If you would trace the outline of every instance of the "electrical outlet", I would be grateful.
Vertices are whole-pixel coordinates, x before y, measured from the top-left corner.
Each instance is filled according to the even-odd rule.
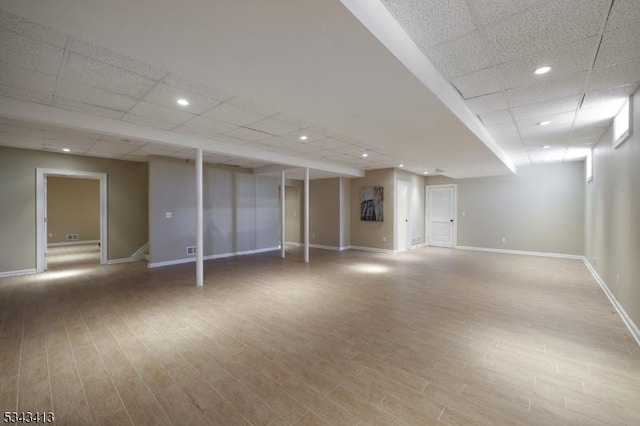
[[[616,275],[616,287],[619,287],[620,285],[620,276],[618,275]]]
[[[165,214],[165,218],[172,218],[172,212],[166,212]]]
[[[506,237],[502,237],[501,241],[503,242],[501,243],[506,243]]]
[[[382,241],[385,242],[387,241],[387,238],[386,237],[382,237]]]
[[[315,233],[312,233],[312,239],[315,239],[316,238]]]

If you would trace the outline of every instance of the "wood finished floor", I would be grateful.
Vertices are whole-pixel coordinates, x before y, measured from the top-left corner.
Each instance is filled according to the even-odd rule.
[[[49,273],[0,279],[0,411],[55,411],[56,424],[225,425],[324,425],[527,424],[640,425],[640,351],[598,286],[580,261],[425,248],[398,255],[311,250],[312,264],[301,263],[299,249],[292,249],[284,262],[274,253],[217,260],[205,263],[206,283],[204,288],[194,288],[194,264],[148,270],[143,262],[97,267],[97,247],[88,245],[81,249],[65,248],[50,256]]]

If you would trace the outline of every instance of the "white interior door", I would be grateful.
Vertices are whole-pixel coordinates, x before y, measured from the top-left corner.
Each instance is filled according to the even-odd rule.
[[[42,244],[44,252],[43,255],[43,269],[47,271],[48,258],[47,260],[48,252],[48,214],[47,183],[47,177],[45,174],[44,178],[43,189],[43,195],[44,201],[43,205],[44,207],[43,230],[42,238],[43,238]]]
[[[456,238],[455,207],[455,185],[439,185],[437,186],[427,186],[427,222],[428,244],[432,246],[449,247],[454,247]]]
[[[397,251],[404,251],[409,249],[410,245],[409,241],[410,233],[410,221],[409,214],[410,216],[409,197],[409,182],[397,181],[397,189],[398,195],[396,220],[397,226],[397,239],[396,243]]]

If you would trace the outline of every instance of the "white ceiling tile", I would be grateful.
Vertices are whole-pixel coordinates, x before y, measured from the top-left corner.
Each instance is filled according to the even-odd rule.
[[[566,128],[567,126],[571,126],[575,117],[575,111],[546,115],[542,117],[523,119],[517,121],[517,125],[523,135],[533,133],[540,131],[542,127],[546,130],[552,131],[559,126]],[[537,126],[542,121],[550,121],[547,126]]]
[[[538,15],[529,10],[522,13],[514,15],[507,19],[488,26],[484,30],[488,43],[493,46],[498,64],[533,54],[537,52],[551,47],[551,41],[546,31],[544,31],[545,23]]]
[[[582,72],[554,79],[544,80],[528,86],[511,89],[506,92],[509,104],[513,107],[529,104],[542,102],[556,98],[569,96],[581,93],[583,89],[588,72]]]
[[[495,111],[482,114],[479,115],[480,120],[487,126],[492,126],[511,122],[512,118],[508,110],[498,110],[500,111]]]
[[[88,104],[125,112],[132,108],[136,104],[136,100],[124,95],[93,87],[79,82],[75,82],[67,79],[60,79],[58,83],[58,88],[56,93],[56,97],[60,97],[81,102]]]
[[[634,25],[640,22],[640,2],[636,0],[614,0],[612,8],[606,26],[605,31],[609,31],[631,25]]]
[[[238,97],[233,97],[226,102],[227,104],[246,110],[250,111],[263,116],[269,116],[277,114],[279,111],[275,108],[268,106],[256,103],[250,100]],[[281,118],[281,121],[287,122],[286,118]],[[291,124],[296,124],[294,123],[288,123]]]
[[[596,142],[608,129],[607,125],[601,123],[589,124],[591,125],[574,126],[571,141],[572,144],[577,143],[592,143],[595,138]]]
[[[525,145],[529,146],[533,146],[537,145],[541,146],[548,145],[561,145],[566,146],[569,142],[571,133],[570,126],[557,126],[558,128],[552,131],[546,130],[533,131],[526,134],[522,133],[522,139]]]
[[[302,129],[287,134],[282,136],[293,141],[300,143],[308,143],[320,140],[326,139],[326,136],[320,133],[315,132],[308,129]],[[302,142],[300,139],[301,136],[305,136],[308,138]]]
[[[130,110],[130,114],[132,114],[158,120],[176,125],[181,124],[194,117],[194,115],[185,111],[181,111],[143,101],[138,103],[135,107]]]
[[[514,138],[519,139],[518,131],[515,125],[512,121],[511,121],[498,125],[486,126],[487,130],[494,138],[509,138],[513,139]]]
[[[324,138],[326,139],[315,140],[307,143],[318,145],[316,146],[320,146],[324,149],[327,150],[332,150],[347,145],[346,143],[340,140],[333,138]]]
[[[193,93],[222,102],[232,98],[233,95],[218,89],[209,87],[187,78],[171,73],[163,79],[163,82],[178,89]]]
[[[53,95],[56,85],[56,77],[51,75],[4,62],[0,62],[0,84],[42,93],[49,95]]]
[[[134,155],[169,155],[176,152],[183,150],[184,148],[180,146],[156,143],[148,143],[132,153]]]
[[[592,64],[593,56],[599,43],[599,37],[591,37],[558,48],[548,49],[530,56],[503,63],[498,66],[501,80],[505,88],[509,89],[536,83],[540,81],[549,80],[561,76],[589,70]],[[541,75],[535,75],[533,71],[542,66],[551,66],[552,70],[549,74]]]
[[[199,116],[174,129],[177,131],[188,130],[195,130],[202,134],[211,135],[216,135],[225,133],[237,128],[237,126],[229,123],[219,121],[202,116]]]
[[[581,97],[580,95],[574,95],[568,97],[537,103],[511,108],[512,113],[515,119],[518,120],[540,117],[551,114],[555,114],[577,110]]]
[[[124,116],[124,112],[85,103],[60,97],[54,99],[54,105],[62,108],[87,114],[87,113],[115,119],[120,119]]]
[[[235,138],[251,142],[259,141],[268,137],[269,135],[262,132],[257,131],[247,128],[241,127],[226,133],[226,135]]]
[[[600,104],[589,108],[581,108],[578,112],[576,118],[576,126],[581,127],[587,125],[595,125],[608,126],[611,122],[612,118],[618,113],[623,105],[624,100],[618,100]]]
[[[614,87],[634,82],[640,82],[640,60],[611,66],[604,68],[594,69],[591,73],[589,82],[588,91]]]
[[[266,117],[248,110],[231,105],[227,103],[223,103],[204,114],[205,116],[241,126],[258,121]]]
[[[288,124],[297,128],[304,128],[308,127],[308,124],[304,121],[295,117],[293,117],[289,115],[280,113],[270,117],[277,120]]]
[[[452,79],[451,82],[466,100],[467,99],[501,91],[500,81],[499,83],[500,78],[494,67],[489,67],[463,76]]]
[[[581,108],[588,108],[595,107],[613,102],[620,103],[629,98],[629,96],[635,92],[638,87],[638,83],[629,84],[613,88],[590,92],[586,93]]]
[[[0,85],[0,96],[4,96],[8,97],[42,104],[51,105],[53,101],[53,97],[47,94],[26,89],[22,89],[20,88]]]
[[[62,48],[58,47],[25,37],[7,29],[0,27],[0,57],[2,61],[26,68],[43,72],[47,74],[54,75],[58,74],[63,57],[64,52]]]
[[[272,118],[268,118],[263,120],[258,121],[246,126],[252,129],[267,133],[276,136],[280,136],[297,130],[298,127]]]
[[[49,27],[44,26],[28,20],[0,9],[0,28],[12,31],[33,39],[60,47],[65,47],[66,35]]]
[[[75,54],[71,53],[61,75],[63,77],[72,80],[77,80],[92,86],[124,94],[136,98],[140,98],[154,86],[155,82],[138,74],[128,71]]]
[[[478,25],[484,26],[495,21],[503,19],[515,14],[523,11],[535,3],[535,1],[529,0],[511,0],[507,1],[501,0],[476,0],[468,2],[469,6],[473,12],[477,20]]]
[[[70,37],[68,47],[69,50],[84,56],[128,71],[133,72],[152,80],[159,81],[163,76],[167,74],[164,70],[110,50],[105,48],[74,37]]]
[[[169,85],[164,83],[158,83],[144,96],[144,100],[162,106],[196,114],[201,114],[220,104],[220,102],[212,98],[203,96],[181,89]],[[189,101],[189,105],[185,106],[181,106],[176,103],[179,98],[183,98]]]
[[[602,40],[595,63],[595,67],[599,68],[611,65],[627,62],[635,59],[640,58],[640,22],[635,25],[629,26],[613,31],[604,34]]]
[[[493,65],[495,56],[491,45],[488,45],[477,31],[475,31],[467,35],[443,44],[428,50],[427,55],[446,78],[450,79],[476,71]]]
[[[272,147],[277,148],[282,148],[294,145],[301,142],[295,140],[282,137],[276,137],[270,136],[262,140],[259,142],[263,145]]]
[[[541,24],[538,31],[545,31],[548,35],[551,41],[552,45],[557,46],[581,39],[597,35],[600,33],[601,27],[609,12],[610,0],[564,0],[560,1],[550,1],[538,8],[531,9]]]
[[[134,144],[122,142],[113,142],[97,141],[93,147],[89,151],[90,154],[94,154],[98,155],[105,154],[109,154],[117,156],[122,156],[133,152],[137,150],[141,147]]]
[[[465,100],[466,105],[468,106],[473,113],[478,114],[499,110],[506,109],[507,107],[507,103],[503,93],[499,92],[500,93],[494,93]]]
[[[393,12],[404,25],[411,30],[415,42],[425,50],[435,45],[462,35],[476,29],[465,0],[432,0],[427,2],[416,0],[405,0],[410,6]]]
[[[122,118],[122,120],[137,124],[154,128],[164,129],[167,130],[175,128],[175,124],[161,120],[147,117],[135,114],[130,112],[125,114]]]

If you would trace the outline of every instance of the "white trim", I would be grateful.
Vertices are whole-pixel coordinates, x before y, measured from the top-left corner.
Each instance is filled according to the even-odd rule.
[[[352,248],[350,245],[337,247],[338,246],[331,246],[316,244],[310,244],[309,246],[313,248],[316,248],[337,251],[343,251],[348,250]],[[303,243],[292,242],[286,241],[285,245],[296,247],[303,247]]]
[[[138,259],[128,258],[123,258],[119,259],[112,259],[108,260],[107,264],[109,265],[116,264],[132,262],[138,261]]]
[[[0,272],[0,278],[10,277],[15,276],[23,275],[32,274],[36,273],[36,269],[26,269],[24,270],[18,270],[12,271]]]
[[[392,250],[379,248],[369,247],[360,246],[356,246],[350,245],[352,246],[348,246],[350,250],[351,249],[363,251],[377,252],[381,253],[392,254],[396,254],[397,252],[396,250]]]
[[[498,249],[481,247],[461,246],[455,246],[455,249],[464,250],[474,251],[489,252],[505,254],[523,255],[544,257],[559,258],[578,260],[582,260],[584,256],[577,255],[558,253],[542,252],[526,251],[516,250]]]
[[[99,179],[100,183],[100,264],[108,264],[108,260],[107,256],[108,250],[107,243],[108,228],[107,211],[107,174],[105,173],[60,169],[40,168],[36,168],[36,272],[44,272],[46,264],[45,250],[46,246],[46,235],[44,222],[46,209],[45,188],[45,183],[47,175],[55,175],[69,177]]]
[[[75,245],[80,245],[95,244],[100,243],[100,240],[77,240],[75,241],[63,242],[53,243],[49,243],[48,242],[47,247],[70,246]]]
[[[256,254],[273,251],[279,250],[280,246],[275,246],[266,248],[232,252],[203,256],[203,260],[211,260],[230,257],[237,256]],[[195,262],[195,257],[191,257],[189,258],[185,258],[166,261],[149,263],[147,268],[152,268],[182,264]]]
[[[145,255],[145,251],[147,250],[149,246],[149,242],[147,242],[144,244],[137,250],[131,255],[131,259],[135,261],[139,260],[143,260]]]
[[[593,266],[589,262],[583,255],[582,259],[585,265],[599,285],[628,329],[638,345],[640,346],[640,330],[626,312],[622,306],[617,300],[606,284],[601,278]]]
[[[428,244],[426,243],[418,243],[420,244],[412,245],[411,247],[412,251],[414,249],[416,249],[428,246]]]

